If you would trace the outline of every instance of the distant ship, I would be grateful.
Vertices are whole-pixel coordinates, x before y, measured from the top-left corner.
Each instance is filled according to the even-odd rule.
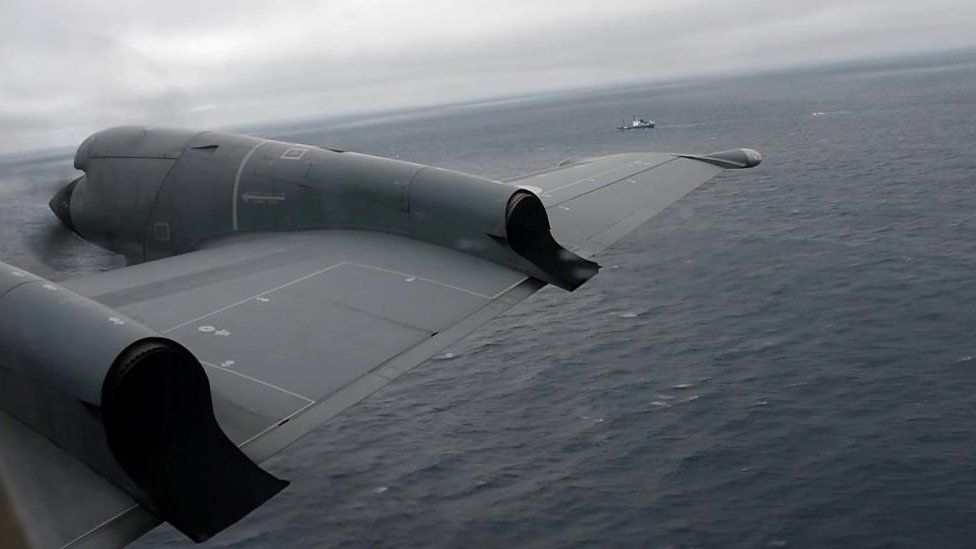
[[[628,130],[655,128],[655,122],[641,117],[634,116],[631,122],[624,121],[617,129],[621,131]]]

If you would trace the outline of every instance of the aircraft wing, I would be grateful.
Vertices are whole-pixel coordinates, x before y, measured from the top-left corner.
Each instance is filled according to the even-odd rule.
[[[585,258],[590,258],[723,170],[747,168],[757,165],[761,160],[755,150],[737,149],[704,155],[686,155],[663,153],[625,153],[587,159],[562,161],[556,168],[509,180],[511,184],[525,186],[540,196],[547,210],[555,239],[568,249]]]
[[[225,434],[255,462],[260,462],[543,287],[544,283],[515,270],[462,252],[400,236],[364,231],[325,230],[244,235],[215,241],[195,252],[63,282],[65,287],[109,307],[184,345],[203,363],[210,381],[215,415]],[[537,192],[547,209],[555,238],[575,252],[588,258],[709,179],[736,160],[747,163],[752,158],[740,150],[732,155],[691,158],[668,154],[636,153],[579,161],[510,182]],[[119,489],[23,425],[0,412],[0,461],[8,478],[19,481],[7,487],[32,541],[42,547],[119,547],[159,524],[159,520]]]

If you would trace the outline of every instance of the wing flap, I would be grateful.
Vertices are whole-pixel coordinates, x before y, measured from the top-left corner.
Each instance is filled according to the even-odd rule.
[[[251,444],[282,422],[291,421],[358,381],[374,390],[394,377],[392,369],[380,377],[370,377],[371,372],[414,348],[434,349],[428,341],[450,331],[467,318],[494,303],[512,304],[501,299],[528,277],[516,271],[467,254],[397,236],[351,231],[315,231],[235,239],[198,252],[66,282],[72,289],[107,304],[182,343],[205,365],[211,381],[216,415],[228,436],[239,444]],[[431,355],[419,354],[411,367]]]

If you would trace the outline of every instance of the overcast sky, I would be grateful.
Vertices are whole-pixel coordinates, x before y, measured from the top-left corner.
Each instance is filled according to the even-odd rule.
[[[422,105],[611,83],[672,78],[976,46],[976,1],[970,0],[671,0],[377,0],[236,0],[232,2],[168,0],[82,1],[0,0],[0,153],[75,144],[87,134],[107,126],[126,123],[181,125],[205,128]]]

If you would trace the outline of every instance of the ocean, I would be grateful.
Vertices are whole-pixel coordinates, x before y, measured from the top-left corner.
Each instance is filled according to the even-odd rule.
[[[969,52],[735,77],[581,91],[340,119],[310,120],[251,130],[258,135],[405,159],[500,178],[550,167],[564,158],[630,151],[705,152],[744,146],[762,151],[764,163],[752,171],[724,172],[600,255],[601,273],[574,293],[548,287],[277,455],[265,465],[292,486],[203,547],[811,547],[976,547],[976,52]],[[73,171],[64,154],[0,163],[0,259],[57,279],[122,265],[121,260],[79,241],[58,242],[46,200]],[[144,549],[192,545],[172,528],[164,525],[133,546]],[[659,126],[651,131],[617,132],[614,126],[634,114],[651,116]]]

